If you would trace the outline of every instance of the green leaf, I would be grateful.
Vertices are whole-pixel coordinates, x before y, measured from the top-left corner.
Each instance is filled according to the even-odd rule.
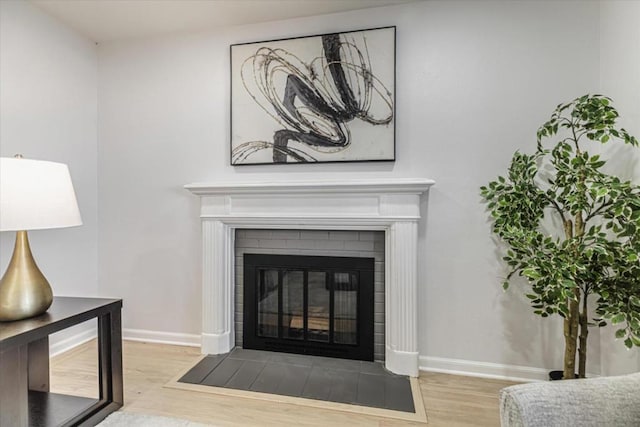
[[[629,297],[629,302],[633,305],[640,308],[640,298],[634,295],[633,295]]]
[[[626,333],[626,329],[618,329],[615,333],[615,337],[618,339],[625,337]]]
[[[541,276],[539,271],[538,271],[534,268],[527,268],[522,271],[522,273],[523,275],[531,279],[535,280],[540,278]]]
[[[611,322],[611,323],[615,325],[623,322],[624,320],[625,322],[626,317],[624,313],[619,313],[610,318]]]

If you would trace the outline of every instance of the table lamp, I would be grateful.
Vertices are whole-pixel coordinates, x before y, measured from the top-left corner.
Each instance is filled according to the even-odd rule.
[[[44,313],[51,305],[53,298],[51,287],[37,266],[31,252],[27,234],[27,230],[69,227],[83,224],[67,165],[53,162],[25,159],[17,155],[13,158],[0,158],[0,231],[17,231],[13,255],[5,273],[0,281],[0,321],[8,321],[24,319]]]

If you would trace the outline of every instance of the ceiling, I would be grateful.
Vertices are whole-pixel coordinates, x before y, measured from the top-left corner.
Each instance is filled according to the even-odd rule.
[[[28,0],[33,4],[95,42],[101,42],[166,34],[203,30],[227,26],[248,24],[327,14],[410,2],[418,0],[83,0]]]

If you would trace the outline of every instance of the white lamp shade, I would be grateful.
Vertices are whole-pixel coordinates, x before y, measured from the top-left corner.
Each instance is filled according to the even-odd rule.
[[[0,231],[16,231],[68,227],[81,225],[82,221],[70,175],[67,165],[60,163],[19,158],[0,158]]]

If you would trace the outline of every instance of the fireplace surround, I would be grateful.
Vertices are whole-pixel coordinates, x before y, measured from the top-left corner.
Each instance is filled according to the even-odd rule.
[[[385,234],[385,367],[393,373],[418,376],[417,271],[418,255],[417,251],[418,223],[420,216],[420,199],[434,182],[428,179],[390,179],[386,180],[315,181],[272,183],[197,183],[186,185],[186,189],[199,196],[201,201],[202,245],[203,302],[202,352],[206,354],[221,354],[229,352],[235,346],[234,313],[234,246],[235,230],[245,228],[269,229],[368,230],[383,230]]]

